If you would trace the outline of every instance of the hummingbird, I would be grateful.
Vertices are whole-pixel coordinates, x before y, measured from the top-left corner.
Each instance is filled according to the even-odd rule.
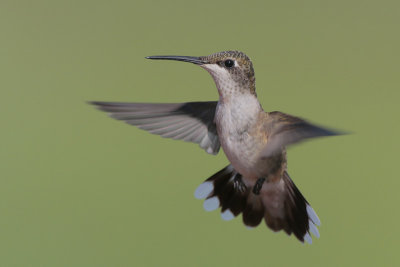
[[[231,220],[241,214],[245,225],[252,228],[258,226],[263,220],[270,229],[276,232],[282,230],[289,235],[293,234],[301,242],[312,243],[311,233],[319,239],[320,219],[289,176],[287,169],[286,147],[310,138],[339,135],[336,131],[315,125],[300,118],[277,111],[265,112],[256,96],[255,75],[252,62],[247,55],[239,51],[224,51],[205,56],[198,57],[186,56],[150,56],[145,58],[155,60],[170,60],[188,62],[199,66],[209,72],[215,82],[219,96],[219,101],[176,103],[156,103],[90,102],[99,109],[108,113],[111,117],[163,137],[196,143],[209,154],[216,155],[222,148],[230,164],[203,182],[195,191],[194,196],[199,199],[205,199],[203,206],[206,212],[221,208],[221,217],[225,220]]]

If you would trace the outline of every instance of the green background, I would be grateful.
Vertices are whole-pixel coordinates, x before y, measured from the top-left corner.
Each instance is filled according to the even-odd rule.
[[[0,145],[0,266],[330,266],[394,266],[399,264],[399,176],[398,172],[400,60],[400,4],[396,1],[132,1],[2,1],[0,5]],[[171,54],[198,56],[231,49],[242,50],[252,58],[256,72],[258,97],[266,111],[278,110],[306,118],[313,122],[351,132],[351,135],[315,140],[288,149],[289,173],[321,218],[320,237],[311,245],[304,245],[283,233],[273,233],[263,225],[253,230],[246,230],[239,217],[230,222],[222,221],[218,211],[207,213],[193,196],[194,189],[204,180],[228,164],[224,155],[210,156],[193,144],[160,138],[109,118],[84,102],[89,100],[153,102],[179,102],[217,99],[217,91],[208,73],[194,65],[177,62],[157,62],[144,59],[148,55]]]

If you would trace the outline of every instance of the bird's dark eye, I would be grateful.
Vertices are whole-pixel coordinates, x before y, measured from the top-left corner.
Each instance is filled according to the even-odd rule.
[[[225,67],[230,68],[232,68],[234,65],[234,61],[230,59],[226,60],[224,62]]]

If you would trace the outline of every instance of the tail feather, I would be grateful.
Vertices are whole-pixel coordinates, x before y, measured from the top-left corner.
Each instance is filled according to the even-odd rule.
[[[286,221],[294,234],[299,240],[304,241],[304,235],[308,232],[309,224],[309,220],[307,212],[307,207],[308,203],[301,193],[297,188],[286,172],[285,172],[283,176],[283,180],[285,185],[285,191],[287,192],[287,196],[284,203],[286,212]]]
[[[243,220],[244,224],[251,227],[255,227],[259,225],[261,222],[264,216],[264,209],[263,205],[259,196],[252,193],[251,193],[249,189],[247,200],[246,207],[243,212]]]
[[[221,207],[221,217],[225,220],[230,220],[242,213],[243,221],[246,226],[254,227],[259,225],[263,219],[271,230],[276,231],[284,230],[289,235],[293,234],[302,242],[312,243],[310,232],[319,239],[319,233],[317,228],[320,224],[319,218],[285,171],[283,175],[278,181],[265,183],[259,196],[255,194],[243,183],[241,175],[230,165],[229,165],[209,178],[195,190],[195,197],[199,199],[206,199],[204,203],[204,208],[208,211]]]
[[[229,165],[206,180],[206,183],[211,182],[213,183],[213,190],[207,197],[207,199],[214,197],[218,197],[220,201],[221,205],[221,211],[224,212],[229,209],[230,212],[235,216],[239,215],[244,210],[246,202],[246,192],[247,188],[243,188],[243,184],[237,184],[241,182],[241,175],[235,171],[231,165]]]

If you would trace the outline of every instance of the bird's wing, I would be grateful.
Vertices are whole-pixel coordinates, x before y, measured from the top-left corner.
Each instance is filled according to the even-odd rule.
[[[90,102],[101,110],[109,113],[112,118],[125,121],[127,123],[138,127],[151,133],[159,135],[163,137],[182,140],[197,143],[210,154],[217,154],[220,148],[220,145],[214,121],[214,119],[217,102],[200,102],[178,103],[126,103],[104,102]]]
[[[280,151],[285,147],[292,144],[300,142],[306,139],[327,136],[340,135],[341,133],[331,130],[320,127],[307,122],[302,119],[276,111],[267,113],[265,123],[265,127],[268,134],[268,141],[266,146],[262,152],[261,156],[266,157],[271,156]]]

